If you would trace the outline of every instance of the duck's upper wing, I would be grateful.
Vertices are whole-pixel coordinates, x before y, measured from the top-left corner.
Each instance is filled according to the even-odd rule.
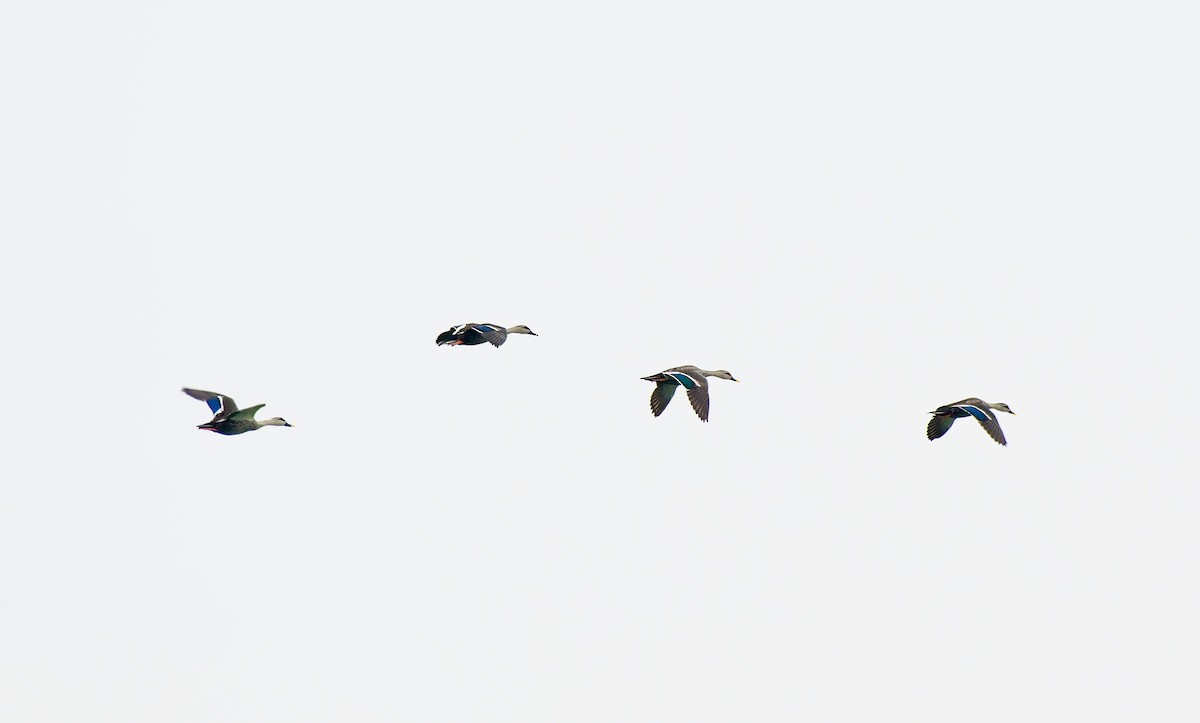
[[[187,388],[182,388],[183,392],[196,399],[206,402],[210,409],[214,414],[214,418],[221,417],[227,417],[238,411],[238,407],[232,398],[222,394],[206,391]]]
[[[686,389],[691,390],[700,387],[707,386],[706,378],[697,367],[691,366],[683,366],[666,370],[660,374],[671,379]]]
[[[1005,446],[1007,445],[1006,440],[995,413],[989,409],[984,419],[976,417],[980,424],[994,440],[999,444]]]
[[[709,400],[708,385],[704,383],[689,389],[687,393],[690,402],[696,414],[703,421],[707,423],[709,414]]]
[[[470,328],[478,333],[488,342],[498,347],[504,343],[507,337],[507,331],[505,327],[500,326],[493,324],[474,324]]]

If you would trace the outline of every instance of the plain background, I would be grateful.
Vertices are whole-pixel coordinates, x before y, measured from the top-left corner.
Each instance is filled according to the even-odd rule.
[[[933,721],[1196,720],[1200,713],[1197,403],[1198,11],[1181,3],[551,3],[289,3],[14,3],[0,12],[0,285],[4,414],[0,421],[0,718],[16,721]],[[700,424],[681,396],[655,420],[642,376],[682,363],[730,370],[742,383],[712,380],[712,422]],[[221,391],[296,425],[227,438],[194,429],[211,415],[182,385]],[[972,395],[1012,405],[1003,449],[968,419],[935,443],[923,437],[929,409]],[[436,334],[463,321],[529,325],[540,335],[513,337],[503,347],[435,348]]]

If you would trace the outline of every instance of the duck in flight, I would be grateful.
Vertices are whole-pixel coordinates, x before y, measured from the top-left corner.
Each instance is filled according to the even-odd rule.
[[[240,410],[232,398],[222,394],[187,388],[182,388],[183,392],[196,399],[206,402],[214,416],[212,420],[197,427],[224,435],[234,435],[257,430],[265,426],[294,426],[279,417],[259,421],[254,418],[257,411],[266,404],[260,404]]]
[[[492,324],[465,323],[451,328],[437,337],[436,342],[437,346],[478,345],[486,342],[498,347],[506,341],[508,334],[519,334],[536,335],[528,326],[520,325],[506,328],[498,325]]]
[[[715,377],[738,382],[729,372],[724,370],[706,370],[690,365],[672,368],[643,378],[656,384],[650,399],[650,407],[655,417],[661,415],[680,386],[687,390],[689,400],[696,414],[702,421],[707,422],[709,414],[709,395],[706,377]]]
[[[942,406],[931,412],[933,416],[927,425],[927,436],[930,441],[945,435],[957,418],[974,417],[984,429],[998,444],[1006,446],[1007,442],[993,410],[1016,415],[1006,403],[996,403],[990,404],[978,398],[968,398],[952,404]]]

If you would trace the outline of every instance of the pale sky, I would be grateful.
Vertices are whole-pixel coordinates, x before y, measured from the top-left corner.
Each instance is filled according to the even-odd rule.
[[[0,297],[5,413],[0,420],[0,718],[7,721],[936,722],[1194,720],[1200,719],[1200,494],[1196,448],[1200,82],[1199,11],[1182,3],[598,3],[116,3],[21,3],[0,11]],[[711,423],[700,424],[681,395],[655,420],[644,376],[682,363],[730,370],[742,383],[711,380]],[[225,438],[194,428],[212,416],[180,386],[216,390],[296,425]],[[1011,404],[1003,449],[968,419],[933,443],[923,433],[932,408],[970,396]],[[436,334],[466,320],[532,327],[501,347],[435,348]]]

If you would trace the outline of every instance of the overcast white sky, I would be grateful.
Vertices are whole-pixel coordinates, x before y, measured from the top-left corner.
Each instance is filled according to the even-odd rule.
[[[1181,3],[661,3],[657,2],[248,3],[18,2],[0,13],[0,286],[5,413],[0,421],[0,719],[16,721],[1119,721],[1200,719],[1200,550],[1196,407],[1200,64],[1196,10]],[[700,424],[681,396],[655,420],[643,376],[680,363],[730,370],[742,383],[712,380],[712,422]],[[297,425],[226,438],[195,429],[211,415],[180,386],[217,390]],[[1011,404],[1004,449],[968,420],[934,443],[923,436],[929,410],[970,395]],[[541,336],[511,338],[503,348],[435,348],[435,335],[461,321],[527,324]]]

